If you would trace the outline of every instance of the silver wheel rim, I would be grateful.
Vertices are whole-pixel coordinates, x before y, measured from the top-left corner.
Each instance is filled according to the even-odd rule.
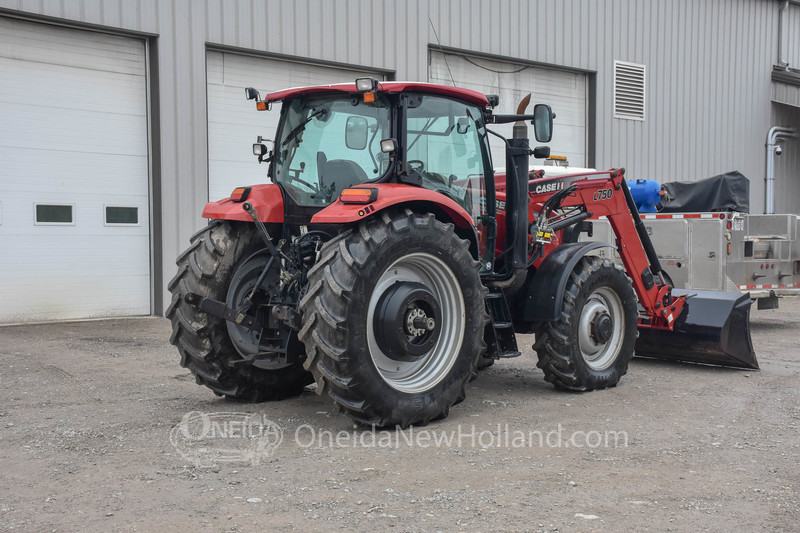
[[[384,271],[375,286],[369,301],[367,316],[367,342],[371,358],[382,379],[395,390],[407,393],[420,393],[431,389],[441,382],[455,364],[462,346],[465,330],[465,304],[460,285],[452,270],[441,260],[427,253],[413,253],[400,258]],[[375,336],[374,324],[375,310],[381,297],[388,288],[399,282],[416,282],[426,286],[434,295],[438,301],[441,309],[440,334],[433,348],[418,359],[408,362],[391,359],[381,350]]]
[[[623,340],[625,318],[622,303],[616,292],[607,287],[602,287],[593,291],[586,300],[581,312],[578,325],[578,339],[581,356],[589,367],[597,371],[605,370],[613,364],[619,354]],[[592,322],[605,313],[610,317],[612,324],[612,335],[606,342],[598,342],[592,334]]]

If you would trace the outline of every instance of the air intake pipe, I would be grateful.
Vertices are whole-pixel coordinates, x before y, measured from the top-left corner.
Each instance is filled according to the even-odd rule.
[[[527,268],[528,234],[528,181],[530,148],[528,136],[528,124],[523,120],[514,122],[512,138],[508,140],[506,168],[507,168],[507,196],[509,211],[513,216],[507,217],[507,234],[509,238],[507,245],[513,246],[510,263],[512,269],[523,269]],[[518,115],[523,116],[532,96],[528,94],[520,103],[517,110]]]

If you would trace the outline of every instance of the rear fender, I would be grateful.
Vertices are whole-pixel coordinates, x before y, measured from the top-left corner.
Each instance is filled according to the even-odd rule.
[[[606,243],[592,243],[580,242],[560,245],[547,255],[533,277],[529,280],[527,290],[519,293],[527,295],[522,308],[522,321],[551,321],[559,318],[562,308],[564,294],[569,277],[580,259],[590,251],[600,248],[613,246]]]
[[[364,184],[355,188],[372,188],[378,191],[376,200],[368,204],[346,204],[337,200],[314,215],[311,220],[311,224],[345,224],[362,220],[372,216],[388,208],[401,206],[405,204],[429,204],[445,213],[458,228],[474,228],[474,224],[470,215],[463,207],[449,197],[437,192],[410,185],[391,183],[384,184]]]
[[[245,201],[252,204],[262,222],[269,223],[284,223],[284,202],[280,187],[274,183],[250,186],[250,192]],[[242,208],[243,202],[233,202],[228,197],[219,201],[207,203],[203,211],[203,218],[252,222],[252,218]]]

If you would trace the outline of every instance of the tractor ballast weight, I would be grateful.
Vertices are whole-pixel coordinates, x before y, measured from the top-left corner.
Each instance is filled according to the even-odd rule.
[[[528,157],[547,157],[548,147],[529,148],[526,120],[533,123],[537,141],[549,142],[554,117],[548,105],[536,104],[533,114],[525,114],[527,98],[513,116],[493,113],[498,100],[470,90],[422,83],[385,82],[365,78],[349,84],[291,89],[270,94],[264,99],[251,87],[245,93],[262,110],[284,103],[272,151],[260,143],[253,146],[259,162],[268,162],[271,183],[237,188],[229,198],[209,203],[202,214],[212,222],[192,238],[191,247],[178,257],[178,272],[168,286],[174,297],[166,313],[174,325],[171,340],[198,381],[220,395],[252,401],[278,399],[298,394],[311,382],[357,422],[375,426],[422,424],[447,416],[450,407],[464,399],[466,388],[476,371],[498,359],[520,355],[514,331],[535,332],[538,363],[548,381],[565,390],[582,391],[614,387],[627,369],[640,330],[642,339],[637,349],[645,356],[756,368],[748,327],[749,301],[676,293],[663,278],[660,265],[631,198],[621,170],[529,180]],[[572,242],[592,215],[608,217],[625,270],[594,254],[610,245]],[[494,175],[488,141],[489,125],[514,122],[514,138],[504,139],[508,176]]]

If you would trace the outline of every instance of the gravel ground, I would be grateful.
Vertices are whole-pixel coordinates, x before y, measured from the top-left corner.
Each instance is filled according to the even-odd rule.
[[[708,530],[717,531],[796,530],[800,515],[800,412],[798,335],[800,299],[786,298],[778,310],[752,311],[752,336],[762,370],[741,371],[636,359],[617,388],[585,394],[555,392],[536,368],[529,335],[519,337],[524,356],[495,364],[470,385],[466,401],[452,409],[449,419],[413,431],[384,433],[357,429],[326,400],[311,391],[280,403],[244,404],[225,400],[196,385],[168,341],[170,325],[163,317],[0,327],[0,530],[37,531],[239,531],[298,530],[495,531]]]

